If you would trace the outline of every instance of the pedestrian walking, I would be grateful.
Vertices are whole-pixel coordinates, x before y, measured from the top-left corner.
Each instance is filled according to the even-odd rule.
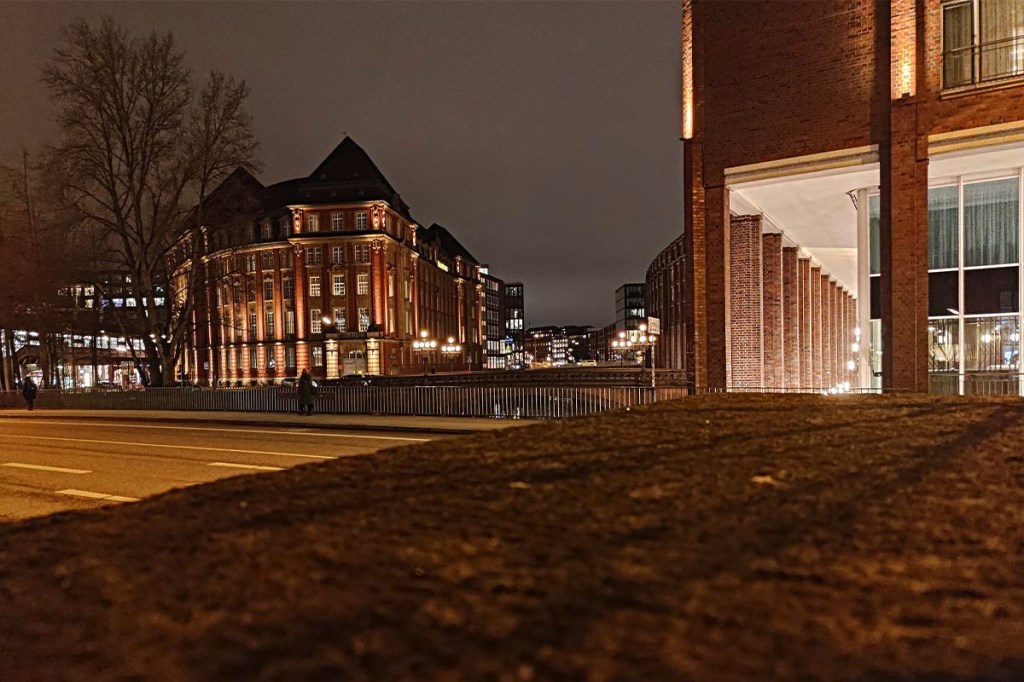
[[[297,391],[300,415],[312,415],[313,405],[316,393],[316,389],[308,370],[303,369],[297,384]]]
[[[34,402],[36,398],[38,389],[37,386],[31,377],[26,377],[23,383],[22,395],[27,404],[28,410],[31,411],[34,409]]]

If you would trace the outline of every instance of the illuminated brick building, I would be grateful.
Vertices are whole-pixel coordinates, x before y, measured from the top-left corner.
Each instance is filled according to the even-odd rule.
[[[851,386],[951,392],[1018,392],[1022,279],[1021,196],[1024,179],[1024,2],[1018,0],[805,0],[779,1],[683,0],[681,122],[684,157],[683,301],[685,366],[695,387],[774,386],[830,389]]]
[[[205,300],[196,303],[196,332],[183,369],[191,380],[202,384],[241,385],[278,382],[308,368],[315,378],[328,379],[354,373],[387,374],[417,373],[423,367],[411,344],[423,330],[440,345],[450,336],[463,346],[460,358],[444,358],[445,364],[480,369],[484,358],[482,346],[484,289],[479,264],[448,230],[437,224],[422,228],[413,218],[407,206],[364,151],[348,137],[309,176],[265,187],[240,169],[218,191],[221,205],[235,206],[210,220]]]

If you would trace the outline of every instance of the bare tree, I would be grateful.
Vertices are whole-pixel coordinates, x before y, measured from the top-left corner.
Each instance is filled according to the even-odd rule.
[[[246,106],[249,91],[246,83],[213,71],[197,94],[171,33],[134,39],[108,18],[95,27],[78,19],[65,28],[63,43],[44,70],[44,80],[58,106],[61,142],[52,149],[51,166],[62,186],[61,196],[79,212],[85,223],[109,249],[112,268],[127,274],[125,286],[144,329],[145,359],[152,386],[167,385],[192,331],[192,313],[203,282],[201,263],[206,250],[204,204],[211,191],[237,167],[252,167],[257,147]]]

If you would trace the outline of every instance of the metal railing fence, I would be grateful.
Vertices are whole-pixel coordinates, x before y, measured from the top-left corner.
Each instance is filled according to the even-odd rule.
[[[646,386],[512,386],[506,387],[460,386],[335,386],[319,388],[313,411],[328,414],[372,414],[406,416],[478,417],[543,419],[571,417],[687,396],[686,388],[670,387],[653,389]],[[294,388],[280,386],[228,389],[190,388],[153,388],[142,390],[39,391],[35,405],[42,409],[78,409],[285,412],[298,411],[298,399]],[[0,408],[25,407],[19,391],[0,392]]]

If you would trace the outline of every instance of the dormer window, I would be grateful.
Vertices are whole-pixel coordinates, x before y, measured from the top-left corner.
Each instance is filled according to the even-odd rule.
[[[292,220],[290,216],[283,216],[280,221],[280,229],[282,237],[287,237],[291,235],[292,229]]]
[[[272,238],[272,223],[268,220],[266,220],[261,223],[261,238],[264,240],[268,240]]]
[[[313,213],[306,215],[306,232],[319,232],[319,218],[318,214]]]

